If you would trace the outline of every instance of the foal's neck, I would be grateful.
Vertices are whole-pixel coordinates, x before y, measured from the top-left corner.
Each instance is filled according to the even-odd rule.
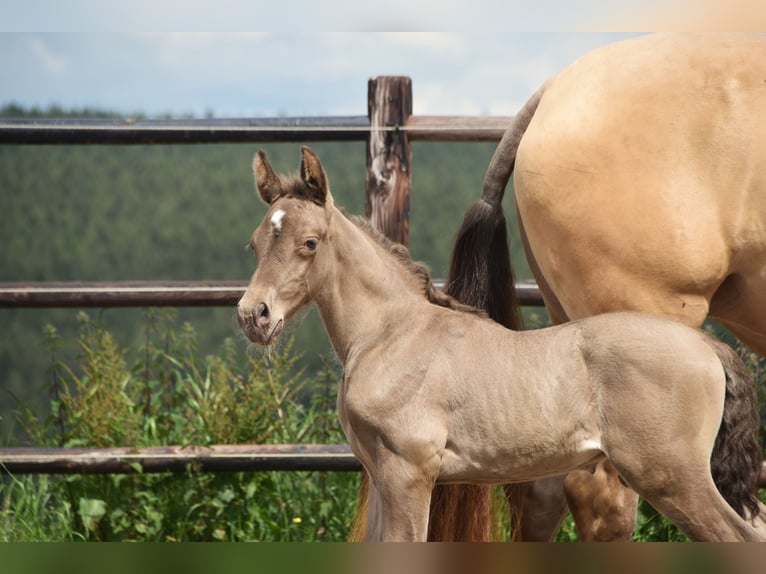
[[[396,325],[419,304],[430,305],[424,296],[414,288],[414,280],[384,247],[340,213],[336,212],[333,218],[328,245],[332,252],[334,272],[314,298],[338,358],[345,365],[350,356],[357,350],[380,342],[385,336],[389,325]]]

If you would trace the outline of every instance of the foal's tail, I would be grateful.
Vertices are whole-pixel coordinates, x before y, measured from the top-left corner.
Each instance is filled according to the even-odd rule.
[[[722,364],[726,375],[726,390],[722,422],[715,442],[711,459],[711,470],[714,481],[720,493],[733,509],[745,519],[757,517],[759,512],[759,500],[757,496],[757,484],[762,464],[762,453],[755,436],[760,424],[756,400],[754,377],[733,349],[727,345],[711,338],[710,343]]]

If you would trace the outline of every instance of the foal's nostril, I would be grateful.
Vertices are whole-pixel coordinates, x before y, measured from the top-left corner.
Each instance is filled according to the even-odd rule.
[[[257,322],[259,326],[267,326],[270,321],[270,314],[269,307],[265,303],[261,303],[258,307],[256,311],[256,316]]]

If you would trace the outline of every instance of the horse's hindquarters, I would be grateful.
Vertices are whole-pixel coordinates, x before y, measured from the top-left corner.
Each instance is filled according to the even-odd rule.
[[[766,43],[763,39],[681,36],[649,37],[608,47],[568,68],[553,80],[519,146],[513,185],[521,220],[538,281],[546,283],[563,310],[561,317],[577,318],[610,311],[635,310],[665,315],[695,326],[702,324],[717,288],[734,272],[757,281],[756,291],[765,288],[762,259],[766,239],[762,218],[766,210],[766,143],[766,90],[762,89],[766,71]],[[754,331],[764,332],[765,310],[755,308],[760,326]],[[737,319],[741,325],[747,323],[746,313]]]

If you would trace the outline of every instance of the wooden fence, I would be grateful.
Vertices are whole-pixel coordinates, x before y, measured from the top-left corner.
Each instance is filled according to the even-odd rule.
[[[410,140],[463,142],[498,141],[512,117],[412,116],[412,83],[408,77],[378,77],[368,80],[368,116],[236,119],[156,120],[0,119],[0,144],[30,145],[73,144],[86,145],[183,144],[254,142],[367,141],[366,214],[390,239],[409,245],[409,204],[411,164]],[[361,467],[346,445],[216,445],[207,447],[169,447],[86,449],[0,448],[0,473],[92,473],[183,472],[190,467],[206,471],[277,470],[357,470]],[[0,283],[0,307],[60,307],[235,306],[248,282],[167,282],[133,281],[74,283],[46,282]],[[523,305],[543,305],[535,282],[519,282],[516,290]]]
[[[0,144],[31,145],[71,144],[114,145],[179,144],[266,142],[367,141],[366,215],[391,239],[409,246],[409,204],[411,164],[410,140],[463,142],[498,141],[513,118],[477,116],[412,116],[412,81],[406,77],[379,77],[368,80],[368,116],[179,120],[146,120],[0,119]],[[216,445],[204,447],[171,446],[140,448],[0,448],[0,474],[90,474],[152,472],[187,472],[189,468],[204,472],[287,470],[330,471],[357,471],[362,467],[346,445],[291,445]],[[69,307],[234,306],[243,293],[248,281],[182,282],[129,281],[115,282],[0,282],[0,307]],[[533,281],[517,282],[516,292],[522,305],[543,306],[541,293]],[[759,487],[766,487],[766,466],[759,477]]]

